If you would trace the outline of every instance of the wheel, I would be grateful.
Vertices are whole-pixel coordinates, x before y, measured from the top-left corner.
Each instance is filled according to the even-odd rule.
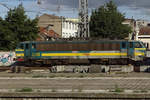
[[[21,71],[21,66],[17,66],[16,69],[16,73],[20,73]]]
[[[51,73],[53,72],[53,68],[51,66],[49,69],[50,74]]]
[[[12,73],[15,73],[16,71],[16,66],[11,66],[10,70],[11,70]]]

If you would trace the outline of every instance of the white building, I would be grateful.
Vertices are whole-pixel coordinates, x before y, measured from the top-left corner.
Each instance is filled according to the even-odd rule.
[[[139,40],[139,37],[138,39],[140,30],[142,27],[146,27],[148,25],[148,21],[142,20],[136,20],[135,25],[135,31],[136,35],[135,36],[135,40]]]
[[[78,22],[73,21],[65,19],[63,19],[62,24],[62,38],[70,38],[77,37],[78,27]]]
[[[144,27],[148,26],[148,24],[149,22],[145,20],[139,20],[141,19],[136,20],[132,19],[127,19],[121,24],[129,25],[132,29],[133,32],[129,34],[129,39],[139,40],[138,37],[139,37],[139,33],[141,28]]]
[[[138,36],[138,40],[139,40],[145,43],[146,47],[150,50],[150,26],[145,26],[147,27],[142,27],[139,32]]]

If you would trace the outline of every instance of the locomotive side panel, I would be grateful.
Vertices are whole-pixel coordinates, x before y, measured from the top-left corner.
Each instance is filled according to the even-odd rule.
[[[41,55],[41,58],[54,59],[89,59],[106,58],[120,58],[122,55],[120,47],[121,48],[120,42],[113,42],[95,41],[97,42],[93,41],[95,42],[67,42],[55,43],[49,42],[51,43],[37,43],[37,51],[40,51]]]
[[[95,41],[70,41],[66,42],[62,41],[58,41],[54,42],[55,41],[37,42],[24,42],[21,44],[25,44],[36,45],[34,46],[36,47],[28,49],[30,50],[29,53],[31,53],[30,57],[27,58],[31,60],[45,61],[51,63],[60,63],[62,64],[71,62],[75,62],[79,63],[84,62],[93,61],[97,63],[101,63],[99,62],[107,59],[108,60],[116,60],[117,58],[118,62],[120,59],[131,59],[135,60],[129,53],[129,42],[124,40],[122,41],[112,40],[114,41],[102,41],[99,40]],[[142,46],[138,47],[140,48],[135,48],[134,45],[134,41],[130,41],[133,43],[133,48],[131,49],[136,56],[136,58],[140,58],[140,61],[144,54],[144,47]],[[27,48],[24,48],[24,52],[25,52],[26,52]],[[27,53],[23,53],[25,54],[25,58]]]

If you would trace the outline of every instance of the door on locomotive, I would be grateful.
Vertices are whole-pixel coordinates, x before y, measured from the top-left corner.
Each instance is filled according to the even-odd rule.
[[[25,57],[24,55],[25,59],[26,59],[30,57],[31,57],[31,43],[25,43],[25,52],[24,50]]]
[[[32,42],[28,42],[26,43],[25,44],[25,52],[24,52],[25,54],[25,58],[31,58],[33,53],[36,51],[36,43]]]
[[[128,46],[127,50],[128,48],[127,54],[129,58],[134,58],[135,54],[134,56],[134,43],[132,42],[128,42]]]

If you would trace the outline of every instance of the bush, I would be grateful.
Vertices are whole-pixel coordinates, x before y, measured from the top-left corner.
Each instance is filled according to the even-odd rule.
[[[119,85],[116,85],[115,88],[114,92],[123,92],[125,91],[117,86]]]
[[[17,92],[33,92],[33,89],[31,88],[23,88],[21,89],[15,91]]]

